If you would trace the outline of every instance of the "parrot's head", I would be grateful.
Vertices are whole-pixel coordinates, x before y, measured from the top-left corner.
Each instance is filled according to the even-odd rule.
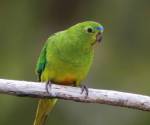
[[[80,23],[79,23],[75,25],[68,29],[73,32],[74,36],[75,36],[80,39],[79,40],[79,41],[85,43],[87,45],[93,46],[96,42],[101,42],[103,35],[104,27],[99,23],[92,21],[88,21]]]

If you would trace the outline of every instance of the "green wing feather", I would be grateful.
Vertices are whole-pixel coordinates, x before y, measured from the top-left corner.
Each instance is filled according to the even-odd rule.
[[[38,75],[38,81],[41,81],[41,75],[45,68],[46,62],[46,50],[47,44],[46,42],[42,50],[41,51],[41,52],[36,65],[36,71]]]

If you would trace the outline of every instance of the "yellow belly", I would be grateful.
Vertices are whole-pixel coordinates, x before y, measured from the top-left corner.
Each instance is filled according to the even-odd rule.
[[[55,80],[54,78],[54,82],[57,84],[68,85],[75,85],[77,80],[78,79],[74,76],[76,75],[70,74],[66,74],[65,76],[61,77],[61,76],[56,78]]]
[[[64,72],[60,70],[53,70],[45,69],[42,74],[41,79],[42,81],[46,81],[50,80],[52,82],[56,84],[60,84],[65,85],[76,86],[74,85],[78,86],[80,83],[85,77],[87,73],[83,72],[86,70],[74,71],[73,70],[69,71],[67,70]]]

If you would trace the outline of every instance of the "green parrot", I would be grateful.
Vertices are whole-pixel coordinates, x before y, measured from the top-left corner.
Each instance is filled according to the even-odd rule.
[[[63,31],[58,32],[50,36],[46,42],[41,52],[37,62],[36,69],[39,79],[39,81],[43,82],[52,83],[63,85],[74,86],[81,86],[81,81],[86,77],[90,67],[93,60],[94,53],[93,46],[96,42],[100,42],[101,41],[104,29],[102,25],[96,22],[90,21],[86,21],[77,24]],[[52,110],[57,100],[58,99],[40,99],[39,101],[35,119],[34,124],[35,125],[44,125],[49,112]]]

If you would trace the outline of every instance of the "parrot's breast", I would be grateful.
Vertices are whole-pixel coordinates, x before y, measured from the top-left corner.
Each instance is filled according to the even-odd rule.
[[[93,54],[93,49],[80,47],[81,45],[80,46],[75,44],[75,45],[70,44],[66,42],[68,40],[60,38],[62,39],[60,41],[57,36],[56,39],[54,41],[50,41],[47,47],[46,52],[46,63],[44,71],[43,70],[42,75],[41,77],[42,81],[47,81],[49,80],[57,84],[69,85],[73,85],[74,84],[79,85],[82,80],[86,77],[92,62],[94,53]],[[76,43],[75,39],[73,42]]]
[[[53,58],[51,56],[51,60],[48,61],[44,70],[42,74],[41,78],[43,81],[47,81],[49,80],[57,84],[67,85],[71,85],[76,86],[74,85],[79,85],[82,80],[86,77],[90,67],[91,63],[91,61],[92,59],[88,61],[83,61],[82,65],[75,65],[69,62],[65,62],[62,60],[58,58],[57,59],[55,55]]]

